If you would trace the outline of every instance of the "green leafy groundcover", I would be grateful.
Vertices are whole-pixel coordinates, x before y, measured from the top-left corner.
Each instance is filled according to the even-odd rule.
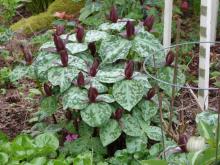
[[[55,135],[51,133],[47,133],[41,134],[33,138],[26,134],[22,134],[17,136],[14,140],[10,141],[8,140],[7,136],[0,132],[0,161],[1,165],[68,165],[72,164],[77,165],[92,165],[96,163],[94,163],[93,152],[84,152],[76,156],[70,155],[66,155],[59,151],[59,140]],[[148,164],[152,165],[156,163],[161,163],[166,164],[166,162],[158,160],[146,161],[140,161],[141,164]],[[105,162],[98,162],[97,165],[108,165],[107,161]]]

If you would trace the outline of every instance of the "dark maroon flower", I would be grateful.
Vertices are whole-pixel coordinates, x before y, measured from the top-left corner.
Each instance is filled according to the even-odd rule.
[[[179,146],[182,150],[183,152],[187,152],[187,147],[186,147],[188,140],[188,136],[185,134],[183,134],[179,136],[179,141],[178,142]]]
[[[181,5],[181,9],[183,12],[187,12],[189,9],[189,4],[187,0],[182,0]]]
[[[64,26],[65,25],[57,25],[56,28],[56,35],[59,36],[63,34],[65,29]]]
[[[96,99],[98,95],[98,92],[96,88],[90,87],[88,93],[88,97],[90,102],[92,103],[96,102]]]
[[[32,63],[33,57],[32,59],[32,54],[30,50],[31,49],[29,49],[23,45],[20,45],[22,51],[24,55],[25,60],[28,65],[31,65]]]
[[[78,73],[77,84],[79,86],[84,86],[85,84],[84,76],[82,72],[80,72]]]
[[[95,56],[96,52],[96,47],[95,42],[92,42],[88,44],[88,47],[92,55]]]
[[[130,60],[130,61],[127,62],[124,73],[126,78],[127,79],[131,79],[133,75],[134,69],[134,62]]]
[[[147,31],[151,31],[154,23],[154,16],[152,15],[150,16],[148,16],[144,21],[143,25],[146,27]]]
[[[117,23],[118,17],[117,10],[116,6],[113,6],[110,11],[109,20],[113,22],[113,23]]]
[[[52,96],[52,87],[46,83],[44,83],[44,90],[47,96]]]
[[[166,57],[166,66],[170,66],[173,62],[175,58],[175,55],[173,51],[169,51]]]
[[[65,44],[61,38],[59,38],[61,37],[55,34],[53,34],[54,43],[57,51],[58,52],[65,49]]]
[[[90,67],[89,75],[93,77],[95,77],[98,70],[99,65],[99,61],[96,57],[95,60],[94,59],[91,69]]]
[[[156,89],[152,88],[148,91],[146,98],[147,100],[151,100],[155,95],[155,90]]]
[[[84,27],[82,26],[78,26],[76,30],[76,38],[78,42],[82,43],[84,38]]]
[[[120,120],[123,114],[124,110],[125,109],[119,108],[114,112],[114,117],[116,120]]]
[[[68,65],[68,54],[66,49],[62,50],[58,53],[60,53],[60,56],[63,67],[67,67]]]
[[[130,39],[135,35],[135,28],[133,22],[129,21],[127,21],[126,28],[126,30],[127,38]]]

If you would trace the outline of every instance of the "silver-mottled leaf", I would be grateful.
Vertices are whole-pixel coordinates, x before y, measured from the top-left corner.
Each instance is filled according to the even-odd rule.
[[[53,84],[51,85],[58,86],[56,85],[60,86],[60,92],[63,92],[70,87],[73,79],[77,76],[79,71],[76,68],[72,67],[53,67],[55,68],[51,68],[48,72],[48,80]]]
[[[141,82],[139,82],[135,80],[123,80],[119,82],[118,82],[113,85],[113,95],[116,101],[125,109],[129,111],[141,100],[144,94],[144,88]]]
[[[68,62],[70,67],[71,66],[72,66],[80,70],[87,72],[88,71],[88,67],[86,61],[83,59],[79,57],[75,56],[69,55],[69,62]]]
[[[99,53],[102,60],[102,63],[112,63],[119,59],[126,59],[127,56],[132,45],[130,41],[127,40],[120,37],[117,37],[113,36],[105,40],[103,40],[100,46]]]
[[[85,38],[85,42],[89,42],[88,43],[101,40],[104,39],[106,39],[108,37],[108,33],[101,31],[95,30],[91,30],[87,32]]]
[[[157,78],[168,83],[173,84],[174,68],[170,67],[162,67],[164,68],[160,68],[157,73]],[[171,97],[172,95],[172,86],[161,82],[158,82],[159,87],[164,90],[164,91],[167,95]],[[185,81],[186,80],[185,75],[182,71],[178,70],[177,79],[177,84],[180,85],[184,85]],[[181,88],[176,88],[176,92],[178,92],[180,89]]]
[[[53,41],[49,41],[45,43],[40,47],[40,51],[41,50],[49,48],[55,48],[55,45]]]
[[[66,47],[71,54],[74,54],[86,51],[88,49],[88,45],[85,43],[69,43],[65,45],[67,46]]]
[[[43,98],[42,102],[41,100],[40,108],[40,111],[43,111],[44,112],[49,116],[56,112],[57,108],[57,100],[55,96],[52,96],[48,97]]]
[[[68,41],[75,42],[77,42],[76,35],[75,33],[70,35],[69,36],[66,34],[61,35],[61,38],[64,40],[66,40],[68,36],[68,40]]]
[[[117,121],[110,119],[112,120],[107,121],[109,122],[107,123],[103,126],[100,129],[100,138],[103,145],[103,146],[107,146],[107,145],[112,143],[113,142],[120,136],[122,131]]]
[[[88,89],[91,87],[89,86],[95,87],[98,91],[100,93],[104,93],[109,90],[108,89],[108,88],[97,80],[96,77],[92,77],[94,78],[91,78],[89,84],[86,85],[85,88]]]
[[[102,101],[107,103],[111,103],[115,102],[115,101],[112,95],[108,94],[100,94],[102,95],[98,95],[97,100],[98,101]]]
[[[127,136],[126,139],[126,146],[129,153],[133,153],[143,151],[145,148],[146,150],[147,144],[146,146],[147,142],[147,139],[145,139],[141,137],[133,137]]]
[[[109,30],[118,31],[120,32],[125,26],[126,24],[126,22],[118,22],[116,23],[104,23],[99,26],[99,29],[105,31],[111,31]]]
[[[111,70],[99,70],[97,74],[96,75],[97,80],[103,83],[114,83],[124,79],[124,69],[113,69]]]
[[[147,136],[151,139],[157,141],[161,141],[162,139],[162,137],[161,128],[154,126],[149,126],[147,130]]]
[[[88,106],[84,110],[80,111],[81,115],[82,118],[84,122],[88,124],[89,126],[94,127],[99,127],[107,122],[108,122],[109,118],[110,118],[113,111],[113,108],[109,104],[102,102],[98,102],[100,103],[93,103]]]
[[[144,120],[147,121],[149,120],[157,114],[158,108],[156,104],[152,101],[144,100],[142,100],[138,105],[139,108],[141,109]]]
[[[28,66],[19,65],[15,67],[12,72],[11,71],[9,78],[10,76],[10,81],[13,82],[14,82],[21,79],[26,76],[27,76],[29,70]]]
[[[62,100],[63,108],[65,111],[68,108],[80,110],[86,108],[88,105],[88,95],[87,97],[88,93],[87,90],[76,87],[73,87],[68,90],[68,91],[64,93]]]
[[[133,42],[132,50],[136,52],[141,57],[147,58],[146,59],[146,64],[149,66],[154,66],[153,54],[159,50],[162,50],[163,48],[163,47],[157,39],[151,34],[145,31],[146,32],[142,32],[138,33],[132,42]],[[154,57],[155,57],[155,63],[157,67],[161,67],[161,65],[163,65],[165,61],[166,56],[164,52],[163,51],[159,51],[161,52],[156,53]]]
[[[130,114],[125,114],[127,115],[123,115],[123,116],[120,121],[121,121],[122,127],[123,133],[124,131],[127,135],[132,136],[141,136],[143,135],[143,131],[142,131],[137,119],[136,118],[131,116]]]
[[[134,72],[134,74],[132,78],[133,79],[137,81],[141,82],[144,88],[144,93],[148,93],[146,92],[152,87],[148,80],[148,79],[147,75],[139,72]]]

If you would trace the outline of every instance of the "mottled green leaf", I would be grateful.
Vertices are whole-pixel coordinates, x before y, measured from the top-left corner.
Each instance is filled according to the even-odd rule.
[[[119,59],[126,59],[127,56],[132,45],[131,42],[125,39],[120,38],[122,37],[117,37],[113,36],[105,40],[103,40],[100,46],[99,53],[103,63],[112,63]]]
[[[68,61],[69,66],[72,66],[80,70],[87,72],[88,70],[87,62],[83,59],[79,57],[75,56],[69,55],[69,63]]]
[[[134,72],[134,74],[132,78],[133,79],[137,81],[141,82],[144,88],[144,92],[147,93],[148,90],[152,87],[148,80],[148,79],[147,75],[142,73],[136,72]]]
[[[157,73],[157,78],[161,80],[166,82],[167,83],[173,84],[174,68],[170,67],[164,67],[160,69],[159,69]],[[163,89],[166,94],[171,97],[172,95],[172,86],[161,82],[158,82],[160,88]],[[186,80],[185,75],[182,71],[178,70],[177,77],[177,85],[184,85],[184,84]],[[178,92],[180,89],[181,88],[176,88],[176,92]]]
[[[63,92],[71,86],[72,81],[78,74],[78,70],[73,67],[53,67],[55,68],[51,68],[48,72],[48,79],[52,84],[52,85],[56,86],[59,85],[60,87],[60,91]]]
[[[126,139],[126,146],[129,153],[133,153],[142,151],[146,149],[147,145],[147,139],[145,140],[141,137],[133,137],[127,136]]]
[[[104,93],[109,90],[108,89],[108,88],[97,80],[95,76],[94,78],[91,78],[89,84],[86,85],[85,88],[88,89],[91,87],[89,86],[95,87],[98,91],[100,93]]]
[[[115,102],[115,101],[112,95],[106,94],[100,94],[102,95],[97,95],[99,96],[95,99],[98,101],[102,101],[107,103],[111,103]]]
[[[168,165],[168,163],[164,160],[155,160],[151,159],[153,160],[143,160],[141,161],[141,165]]]
[[[7,161],[8,163],[9,157],[6,153],[0,152],[0,161],[2,165],[6,165]]]
[[[144,94],[144,88],[141,82],[139,82],[135,80],[125,80],[118,82],[114,84],[113,89],[113,95],[116,101],[125,109],[129,111],[141,100]]]
[[[43,98],[42,102],[41,100],[40,108],[40,111],[43,111],[44,112],[49,116],[56,112],[57,110],[57,100],[55,96],[52,96],[48,97]]]
[[[128,114],[124,115],[121,119],[122,128],[123,132],[125,132],[127,135],[132,136],[141,136],[143,135],[143,131],[142,131],[137,119]]]
[[[103,145],[104,146],[108,146],[106,145],[110,144],[118,138],[121,134],[121,128],[119,126],[118,122],[114,120],[109,120],[108,123],[106,123],[102,128],[101,126],[100,133],[100,138]]]
[[[40,47],[40,50],[51,48],[55,48],[55,45],[53,41],[49,41],[45,43]]]
[[[101,102],[99,103],[93,103],[86,107],[86,109],[81,111],[81,116],[84,122],[86,122],[89,126],[94,127],[98,127],[102,125],[108,121],[113,111],[113,109],[110,105],[106,103]]]
[[[150,139],[157,141],[161,141],[162,139],[162,137],[161,128],[154,126],[149,126],[147,130],[147,134]]]
[[[73,87],[68,90],[68,91],[64,93],[64,95],[62,99],[63,109],[66,110],[67,108],[76,109],[78,110],[86,108],[88,105],[88,95],[87,97],[88,93],[87,90],[76,87]]]
[[[111,30],[116,31],[120,31],[125,27],[126,23],[125,20],[124,22],[110,23],[104,23],[99,26],[99,29],[105,31],[110,31]]]
[[[146,62],[147,66],[154,66],[154,59],[155,57],[155,64],[157,67],[161,67],[161,65],[163,65],[165,61],[166,56],[164,52],[162,51],[159,52],[154,55],[155,56],[153,58],[153,54],[158,51],[163,49],[163,47],[157,39],[151,34],[146,31],[145,32],[141,32],[137,34],[133,41],[133,43],[132,50],[137,53],[140,57],[142,57],[146,58]]]
[[[97,74],[96,75],[96,79],[101,82],[104,83],[114,83],[124,79],[124,69],[114,69],[110,70],[99,70]]]
[[[101,31],[95,30],[91,30],[87,32],[85,38],[85,42],[89,42],[88,43],[101,40],[104,39],[106,39],[108,37],[108,33]]]
[[[149,120],[157,114],[158,108],[157,106],[154,102],[146,100],[142,100],[138,105],[138,106],[141,110],[144,120],[147,121]]]
[[[85,43],[69,43],[65,45],[67,46],[66,47],[71,54],[74,54],[86,51],[88,48],[87,44]]]
[[[58,149],[59,145],[59,141],[56,136],[55,136],[51,133],[43,133],[45,134],[38,135],[35,139],[35,143],[37,147],[42,148],[47,147],[45,148],[50,148],[50,152],[55,151]]]
[[[27,76],[29,70],[28,66],[25,66],[20,65],[16,66],[10,74],[10,81],[13,82],[14,82],[21,79],[26,76]]]

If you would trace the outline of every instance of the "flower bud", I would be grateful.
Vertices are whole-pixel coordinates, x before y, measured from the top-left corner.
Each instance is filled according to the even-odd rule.
[[[166,57],[166,66],[170,66],[173,62],[175,58],[175,55],[173,51],[169,51]]]
[[[147,100],[151,100],[155,95],[155,90],[156,89],[152,88],[148,91],[146,98]]]
[[[133,75],[134,69],[134,62],[130,60],[130,61],[127,62],[124,73],[126,78],[127,79],[131,79]]]
[[[90,102],[92,103],[96,102],[96,99],[98,95],[98,92],[96,88],[90,87],[88,93],[88,97]]]
[[[82,43],[84,38],[84,27],[82,26],[78,26],[76,32],[76,38],[79,43]]]
[[[120,120],[123,114],[124,110],[122,108],[118,108],[114,113],[114,117],[116,120]]]
[[[62,50],[58,53],[60,53],[60,56],[63,67],[67,67],[68,65],[68,54],[66,49],[64,50]]]
[[[88,47],[92,55],[95,56],[96,52],[96,47],[95,42],[92,42],[88,44]]]
[[[51,86],[46,83],[44,83],[44,90],[47,96],[52,96],[52,90]]]
[[[91,67],[89,72],[90,76],[95,77],[98,69],[99,63],[98,59],[95,59],[93,62],[92,67]]]
[[[187,12],[189,9],[189,4],[187,0],[182,0],[181,5],[181,9],[183,12]]]
[[[130,39],[134,36],[135,32],[135,28],[132,22],[131,21],[127,21],[126,28],[126,30],[127,38]]]
[[[152,15],[150,16],[149,16],[145,19],[143,24],[147,30],[147,31],[151,31],[154,23],[154,16]]]
[[[32,54],[30,50],[31,49],[29,49],[23,45],[20,46],[22,51],[24,55],[25,60],[28,65],[31,65],[33,58],[32,59]]]
[[[59,36],[63,34],[65,29],[64,26],[65,25],[57,25],[56,28],[56,35]]]
[[[54,36],[53,40],[54,38],[54,42],[57,52],[58,52],[65,49],[65,45],[63,41],[58,35],[54,34],[53,36]]]
[[[118,18],[117,9],[114,5],[111,9],[109,17],[110,21],[114,22],[112,23],[117,23]]]
[[[182,150],[183,152],[187,152],[186,143],[187,145],[188,138],[186,134],[183,134],[179,136],[179,141],[178,142],[179,146]]]
[[[77,85],[80,86],[80,87],[85,85],[85,83],[84,76],[82,72],[79,72],[78,75],[77,81]]]

